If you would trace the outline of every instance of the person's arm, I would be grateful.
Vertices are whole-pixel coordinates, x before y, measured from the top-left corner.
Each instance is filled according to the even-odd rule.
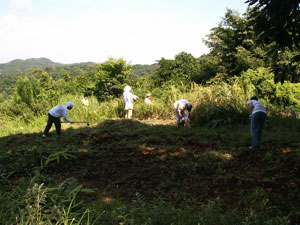
[[[187,112],[187,113],[184,118],[185,118],[185,121],[187,121],[189,116],[189,112]]]
[[[248,103],[249,113],[249,117],[253,116],[252,115],[252,112],[254,108],[254,107],[252,103]]]
[[[63,116],[64,120],[70,123],[74,123],[74,121],[67,118],[67,115],[68,111],[67,110],[63,112]]]
[[[180,109],[179,111],[178,109],[178,114],[182,119],[183,116]]]
[[[181,112],[184,110],[185,105],[184,105],[181,103],[179,103],[177,111],[178,111],[178,115],[182,118],[183,116]]]
[[[131,93],[133,98],[139,100],[139,97]]]

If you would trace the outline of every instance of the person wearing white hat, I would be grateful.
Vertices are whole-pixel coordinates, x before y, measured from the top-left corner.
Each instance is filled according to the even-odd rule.
[[[123,102],[125,105],[125,118],[127,119],[131,119],[132,115],[133,107],[133,100],[138,99],[139,99],[139,97],[135,95],[130,92],[131,91],[131,87],[130,86],[126,86],[124,89],[123,96]]]
[[[146,97],[144,101],[146,104],[150,105],[151,103],[151,99],[150,101],[151,95],[152,94],[148,93],[147,92]]]
[[[61,117],[63,117],[65,121],[70,122],[68,123],[73,123],[75,122],[67,118],[68,110],[71,110],[73,107],[74,106],[72,102],[67,102],[66,105],[58,105],[52,108],[48,113],[48,119],[47,124],[43,133],[43,136],[41,137],[46,137],[53,123],[55,124],[56,131],[57,135],[60,135],[61,133]]]

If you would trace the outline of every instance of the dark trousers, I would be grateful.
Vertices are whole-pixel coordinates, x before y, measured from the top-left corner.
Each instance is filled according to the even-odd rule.
[[[48,119],[47,124],[44,131],[44,135],[47,135],[53,123],[55,124],[56,130],[57,135],[60,135],[61,133],[61,123],[60,118],[58,118],[54,117],[48,113]]]
[[[255,147],[260,147],[260,143],[262,132],[263,126],[266,119],[266,113],[262,112],[257,112],[252,115],[251,124],[252,143],[252,147],[257,148]]]

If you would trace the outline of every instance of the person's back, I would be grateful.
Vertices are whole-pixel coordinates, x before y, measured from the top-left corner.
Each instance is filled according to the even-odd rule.
[[[48,119],[47,124],[43,133],[43,136],[41,137],[46,137],[53,123],[55,124],[57,135],[60,135],[61,131],[61,122],[60,118],[63,117],[65,121],[72,123],[74,123],[74,121],[70,120],[67,118],[68,110],[71,110],[73,107],[73,103],[71,102],[67,102],[66,105],[59,105],[55,106],[49,110],[48,115]]]
[[[249,100],[247,103],[247,105],[252,104],[253,108],[252,113],[252,115],[257,112],[262,112],[266,113],[266,110],[263,103],[257,100]]]
[[[177,125],[180,126],[184,126],[185,123],[189,128],[190,126],[189,120],[188,118],[192,108],[192,106],[186,99],[182,99],[177,101],[174,103],[174,108],[175,116],[177,121]],[[187,114],[186,112],[187,110]]]
[[[185,109],[187,103],[189,103],[186,99],[182,99],[177,101],[174,103],[174,109],[178,111],[181,111]]]
[[[49,110],[49,113],[53,116],[59,118],[63,117],[64,115],[65,113],[66,115],[67,110],[66,106],[62,105],[58,105],[56,106],[55,106]]]
[[[258,101],[258,97],[254,96],[247,102],[248,108],[249,106],[251,121],[251,126],[252,144],[251,148],[256,148],[260,147],[260,138],[261,140],[263,126],[266,119],[266,110],[262,102]]]

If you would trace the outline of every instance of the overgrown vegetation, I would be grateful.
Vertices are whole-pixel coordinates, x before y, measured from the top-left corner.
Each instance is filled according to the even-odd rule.
[[[300,224],[299,162],[300,152],[299,132],[300,126],[299,116],[300,106],[299,61],[294,60],[300,51],[295,45],[280,46],[275,42],[262,43],[253,26],[253,13],[260,13],[260,8],[249,9],[242,17],[229,9],[220,24],[207,36],[206,44],[211,48],[210,53],[197,58],[186,52],[178,53],[173,60],[163,58],[152,66],[130,65],[124,60],[111,58],[98,65],[87,64],[62,68],[52,67],[31,70],[12,76],[1,74],[1,85],[3,91],[0,102],[0,224],[117,224],[143,224],[147,225],[194,224]],[[262,147],[258,150],[248,149],[251,139],[246,101],[255,94],[267,108],[268,120],[263,131]],[[74,121],[88,121],[92,126],[63,124],[62,136],[57,137],[53,131],[45,140],[41,135],[45,125],[48,110],[55,105],[64,104],[71,100],[75,106],[67,116]],[[192,128],[177,129],[173,113],[173,105],[176,100],[186,98],[193,106],[191,117]],[[134,103],[134,120],[124,120],[124,106],[122,100],[122,92],[125,85],[130,85],[141,100]],[[90,105],[85,107],[81,102],[84,93],[88,93]],[[143,99],[146,93],[151,93],[151,105],[144,104]]]

